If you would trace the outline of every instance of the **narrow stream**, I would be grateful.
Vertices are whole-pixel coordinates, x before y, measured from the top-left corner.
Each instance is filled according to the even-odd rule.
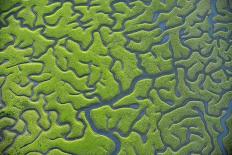
[[[231,117],[232,113],[232,101],[231,101],[228,108],[227,107],[226,112],[224,116],[222,117],[221,117],[220,121],[222,129],[223,127],[223,132],[221,132],[217,138],[218,142],[218,143],[223,154],[224,155],[228,155],[227,149],[226,151],[223,141],[223,140],[228,134],[229,133],[229,129],[226,123],[227,120]]]

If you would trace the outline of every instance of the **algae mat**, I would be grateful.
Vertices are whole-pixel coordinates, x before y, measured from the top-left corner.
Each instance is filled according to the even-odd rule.
[[[232,154],[232,0],[226,0],[65,0],[0,0],[0,154],[7,155],[39,155],[43,154],[54,155],[146,155],[189,155],[198,154],[209,155]]]

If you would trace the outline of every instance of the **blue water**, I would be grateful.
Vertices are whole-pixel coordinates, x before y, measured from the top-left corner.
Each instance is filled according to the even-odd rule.
[[[161,22],[160,21],[159,26],[162,31],[162,32],[166,30],[167,28],[166,23],[165,22]]]
[[[214,27],[215,21],[213,19],[216,15],[217,17],[217,10],[216,6],[217,0],[211,0],[210,3],[210,10],[211,12],[209,16],[208,22],[210,26],[209,29],[209,35],[213,38]]]
[[[161,12],[159,11],[155,11],[153,14],[153,19],[152,19],[154,23],[156,20],[157,20]]]
[[[169,35],[168,34],[164,36],[161,41],[160,44],[163,44],[169,41]]]
[[[228,108],[227,107],[226,112],[224,116],[222,117],[221,117],[220,121],[222,129],[223,127],[223,132],[221,132],[217,138],[218,139],[218,143],[223,154],[224,155],[228,155],[227,149],[226,151],[223,141],[223,140],[228,134],[229,130],[227,126],[226,121],[231,117],[232,113],[232,101],[231,101]]]

